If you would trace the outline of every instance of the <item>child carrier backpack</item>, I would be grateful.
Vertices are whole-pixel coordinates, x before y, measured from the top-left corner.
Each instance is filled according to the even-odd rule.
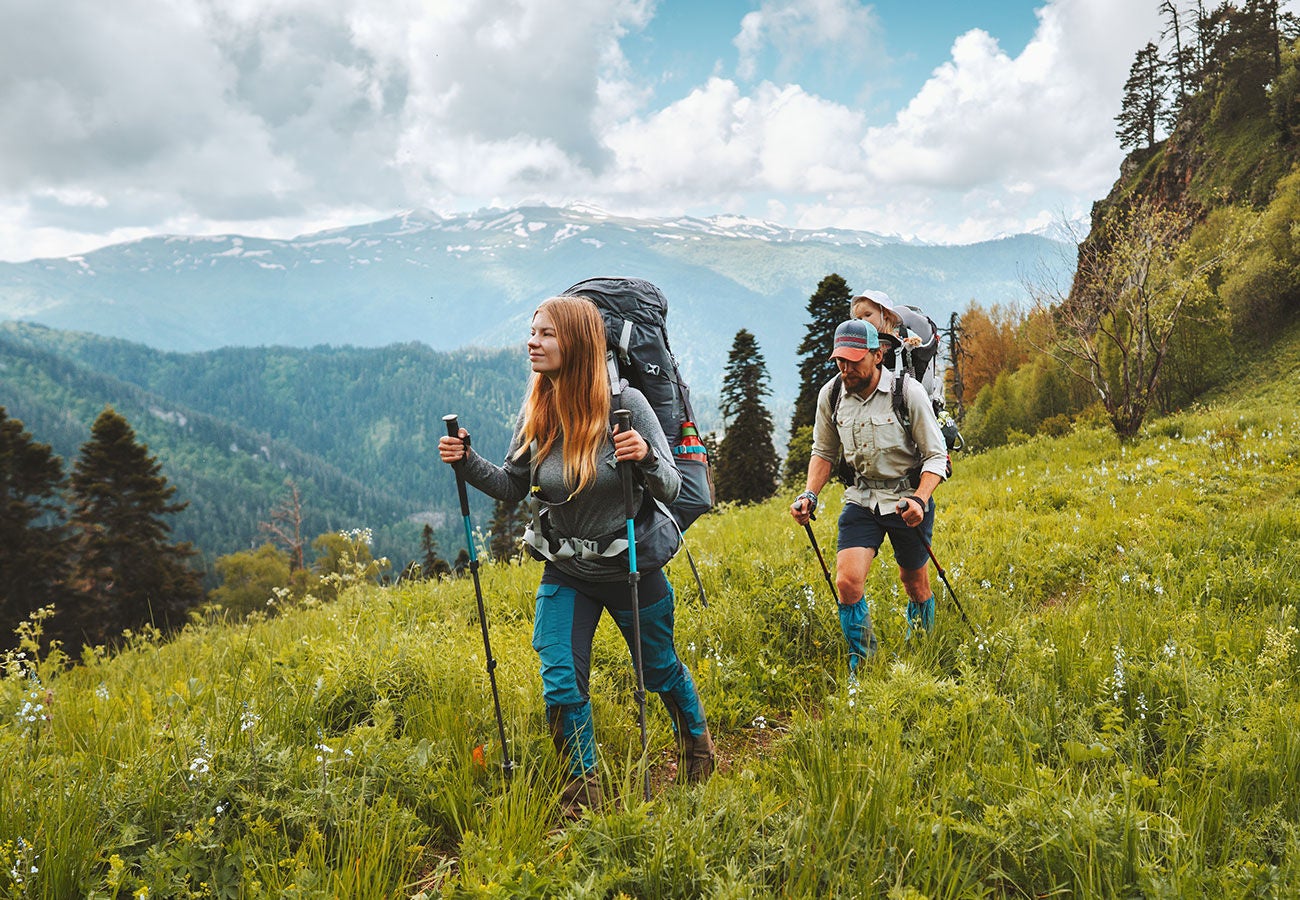
[[[898,380],[906,376],[914,377],[921,384],[929,398],[949,450],[961,449],[963,443],[955,419],[946,409],[944,393],[944,380],[939,351],[940,332],[934,321],[918,307],[907,305],[892,306],[892,311],[901,321],[897,336],[903,344],[899,350],[889,349],[885,354],[883,365],[890,369]],[[905,426],[910,426],[909,416],[901,401],[901,390],[894,393],[894,408]]]
[[[600,310],[606,329],[608,364],[615,409],[619,408],[618,396],[622,379],[645,395],[656,415],[672,449],[681,478],[681,491],[669,509],[681,532],[715,504],[712,477],[706,449],[698,435],[688,389],[670,347],[666,330],[667,300],[659,288],[644,279],[612,277],[586,279],[565,290],[562,294],[589,298]]]

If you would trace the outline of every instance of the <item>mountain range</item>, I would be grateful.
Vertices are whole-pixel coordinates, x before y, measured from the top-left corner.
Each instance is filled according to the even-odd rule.
[[[632,219],[585,208],[530,207],[445,217],[419,210],[368,224],[279,240],[230,235],[203,237],[157,236],[66,258],[0,264],[0,317],[121,338],[166,351],[201,351],[230,346],[378,346],[415,341],[437,350],[519,345],[536,302],[594,275],[635,275],[657,283],[670,299],[670,336],[684,371],[706,410],[717,393],[731,340],[741,327],[754,332],[769,367],[776,409],[781,410],[797,389],[796,350],[806,319],[805,304],[823,276],[838,272],[853,290],[882,289],[897,302],[921,306],[941,325],[973,299],[985,306],[1025,302],[1027,280],[1058,287],[1067,282],[1074,264],[1072,245],[1040,235],[1023,235],[963,246],[930,245],[862,231],[792,229],[740,218]]]

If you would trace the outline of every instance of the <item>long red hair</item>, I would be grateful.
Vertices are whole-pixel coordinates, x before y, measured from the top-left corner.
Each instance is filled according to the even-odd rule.
[[[536,440],[539,459],[544,458],[559,438],[563,446],[563,474],[573,496],[587,486],[596,478],[598,453],[608,435],[611,391],[605,363],[605,330],[603,320],[594,304],[583,297],[559,296],[544,300],[535,313],[544,311],[554,324],[561,357],[560,369],[553,377],[536,372],[532,376],[523,414],[522,440],[515,459],[526,459],[531,443]]]

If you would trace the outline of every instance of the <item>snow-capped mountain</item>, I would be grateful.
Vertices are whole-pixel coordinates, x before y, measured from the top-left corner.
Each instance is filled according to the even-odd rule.
[[[80,256],[0,264],[0,317],[134,340],[160,349],[189,351],[228,346],[384,345],[417,340],[439,350],[521,343],[535,303],[583,279],[598,275],[634,275],[656,282],[669,297],[671,338],[689,377],[707,394],[716,390],[732,339],[740,327],[755,333],[767,361],[778,401],[793,393],[795,351],[806,321],[805,303],[825,274],[839,273],[853,290],[883,288],[898,302],[922,306],[940,323],[973,300],[986,305],[1024,301],[1024,278],[1046,271],[1063,284],[1069,276],[1059,242],[1031,234],[966,246],[925,245],[875,233],[835,229],[803,231],[740,217],[632,219],[585,207],[530,207],[443,217],[427,211],[411,211],[382,221],[279,240],[237,236],[159,236],[106,247]]]

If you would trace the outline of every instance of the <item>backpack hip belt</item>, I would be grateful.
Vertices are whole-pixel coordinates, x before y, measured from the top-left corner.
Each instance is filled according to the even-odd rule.
[[[522,539],[523,543],[534,550],[541,557],[551,561],[561,561],[576,558],[591,560],[618,556],[626,551],[629,546],[625,531],[620,530],[596,539],[556,536],[547,525],[544,514],[550,505],[541,499],[538,478],[539,461],[537,457],[538,442],[534,439],[529,447],[530,490],[527,499],[531,522],[526,526]]]
[[[544,558],[551,561],[562,561],[577,558],[588,560],[615,557],[628,550],[628,540],[620,533],[596,540],[571,537],[548,537],[541,533],[542,529],[536,529],[530,525],[525,530],[522,541]]]
[[[861,489],[903,491],[911,488],[910,479],[906,476],[899,478],[882,480],[870,479],[859,476],[855,479],[855,486]]]

